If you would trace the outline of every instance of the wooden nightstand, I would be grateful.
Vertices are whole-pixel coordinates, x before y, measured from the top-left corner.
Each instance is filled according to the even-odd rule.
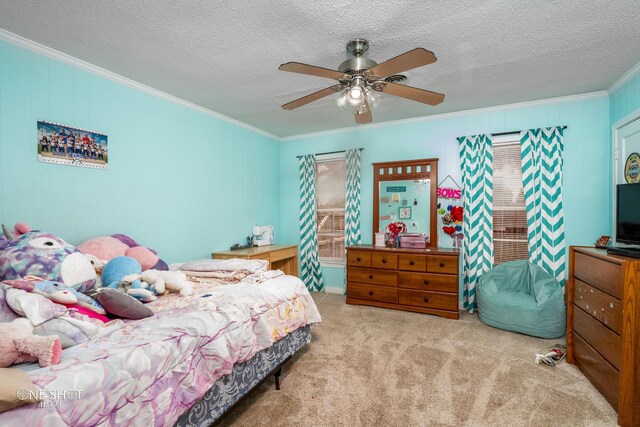
[[[297,245],[267,245],[269,246],[253,247],[231,251],[231,250],[212,253],[212,259],[229,259],[233,258],[250,259],[261,259],[269,261],[269,270],[282,270],[286,275],[298,276],[298,252]]]

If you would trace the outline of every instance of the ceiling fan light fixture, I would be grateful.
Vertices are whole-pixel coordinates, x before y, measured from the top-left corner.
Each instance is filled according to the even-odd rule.
[[[383,97],[381,92],[378,92],[370,88],[367,88],[366,91],[365,97],[369,105],[370,109],[373,109],[377,107],[381,102]]]
[[[363,87],[357,84],[349,89],[347,93],[347,102],[351,105],[355,107],[360,105],[364,102],[365,96],[365,92]]]

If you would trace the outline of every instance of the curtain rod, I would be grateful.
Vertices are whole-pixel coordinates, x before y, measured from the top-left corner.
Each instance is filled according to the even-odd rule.
[[[515,134],[518,134],[522,131],[513,131],[509,132],[505,132],[495,133],[490,134],[495,137],[496,136],[503,136]],[[567,129],[567,126],[565,125],[560,127],[562,128],[560,129]]]
[[[346,152],[348,150],[340,150],[338,151],[326,152],[320,153],[316,153],[314,154],[315,156],[342,153]],[[296,156],[298,159],[304,156],[302,155]],[[357,150],[361,150],[360,151],[364,150],[364,148],[357,148]]]

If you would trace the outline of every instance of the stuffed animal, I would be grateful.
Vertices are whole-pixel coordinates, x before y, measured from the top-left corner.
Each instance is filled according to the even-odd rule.
[[[102,283],[104,287],[116,289],[122,288],[128,294],[143,302],[149,302],[155,300],[158,292],[147,283],[140,280],[140,275],[142,272],[142,268],[139,262],[133,258],[125,256],[120,256],[114,258],[107,263],[102,271]]]
[[[89,259],[74,247],[58,237],[48,233],[29,229],[25,224],[18,224],[12,233],[7,227],[3,225],[3,232],[8,241],[5,246],[0,252],[0,280],[14,280],[29,276],[34,276],[46,280],[56,281],[72,287],[78,291],[85,292],[95,286],[97,277],[96,272]]]
[[[180,293],[181,296],[188,296],[194,293],[185,273],[178,271],[170,271],[149,270],[142,272],[139,279],[155,288],[159,295],[168,292],[173,292]]]
[[[79,292],[74,289],[59,282],[51,281],[46,281],[33,277],[28,277],[25,279],[3,281],[1,283],[12,287],[41,295],[58,304],[63,305],[68,308],[74,308],[80,313],[105,322],[110,321],[104,315],[107,313],[99,303],[88,296]]]
[[[79,251],[87,255],[91,255],[102,261],[107,262],[118,256],[128,256],[137,260],[141,265],[144,270],[151,269],[168,270],[167,264],[159,258],[156,252],[152,249],[139,245],[134,239],[122,234],[115,234],[111,236],[101,236],[90,239],[82,243],[78,247]]]
[[[43,367],[60,363],[62,352],[60,340],[57,336],[39,336],[33,335],[33,326],[29,320],[25,318],[20,318],[8,323],[0,323],[0,336],[2,336],[2,340],[0,340],[0,367],[6,367],[16,364],[26,362],[33,362],[37,361]]]

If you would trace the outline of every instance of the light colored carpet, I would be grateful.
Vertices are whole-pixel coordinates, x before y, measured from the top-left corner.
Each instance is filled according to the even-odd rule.
[[[426,315],[374,308],[346,305],[344,296],[315,293],[314,298],[323,317],[323,323],[313,329],[313,342],[294,357],[283,370],[285,375],[281,391],[275,391],[273,378],[267,381],[223,421],[224,426],[550,426],[616,426],[616,412],[575,367],[564,362],[555,367],[535,365],[533,354],[561,340],[549,341],[494,329],[480,323],[475,315],[464,315],[457,321]]]

